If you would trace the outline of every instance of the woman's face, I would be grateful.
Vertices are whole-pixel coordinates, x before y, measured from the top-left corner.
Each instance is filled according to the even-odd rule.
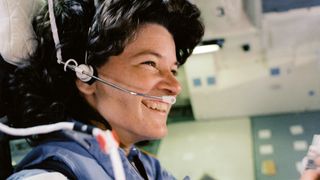
[[[155,24],[146,24],[139,29],[136,35],[120,55],[110,57],[106,63],[98,69],[99,77],[120,86],[133,91],[156,96],[170,95],[175,96],[179,94],[181,87],[175,76],[177,69],[177,62],[175,48],[175,44],[172,36],[163,26]],[[139,96],[135,96],[118,90],[108,86],[100,82],[96,82],[92,85],[94,90],[89,99],[90,104],[94,106],[97,110],[109,123],[116,132],[124,144],[131,144],[143,140],[157,139],[165,136],[167,132],[166,121],[171,105],[160,101]]]

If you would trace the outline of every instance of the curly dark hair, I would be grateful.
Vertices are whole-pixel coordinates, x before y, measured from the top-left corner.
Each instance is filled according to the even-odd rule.
[[[134,36],[138,29],[142,25],[148,23],[154,23],[164,26],[172,35],[175,42],[177,59],[180,65],[184,64],[186,60],[191,54],[195,46],[200,42],[204,32],[204,27],[200,19],[200,12],[197,7],[192,4],[187,0],[74,0],[54,0],[55,13],[63,60],[74,59],[80,64],[86,63],[85,62],[87,52],[87,63],[95,67],[100,67],[107,61],[110,56],[119,55]],[[57,64],[56,54],[49,20],[48,7],[45,5],[38,15],[34,18],[33,25],[39,45],[35,53],[30,57],[30,61],[25,65],[16,69],[14,74],[12,74],[8,83],[8,94],[12,95],[8,97],[8,116],[13,126],[18,127],[28,127],[36,125],[65,121],[69,118],[73,118],[86,123],[90,123],[89,120],[96,119],[105,122],[101,116],[91,108],[81,96],[75,84],[76,77],[74,72],[70,71],[64,73],[62,65]]]

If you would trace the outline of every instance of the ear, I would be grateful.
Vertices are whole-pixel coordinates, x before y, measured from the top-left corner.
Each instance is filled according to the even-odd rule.
[[[91,85],[87,83],[82,81],[79,79],[76,80],[76,85],[80,92],[81,92],[85,95],[91,95],[95,92],[96,88],[96,84],[95,82],[91,84]]]

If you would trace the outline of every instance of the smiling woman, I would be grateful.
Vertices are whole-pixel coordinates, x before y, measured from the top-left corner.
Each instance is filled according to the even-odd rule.
[[[136,149],[134,144],[146,140],[158,139],[164,137],[167,133],[166,120],[172,104],[160,99],[149,97],[175,97],[180,93],[181,87],[176,78],[177,69],[186,61],[203,35],[204,28],[199,19],[200,15],[199,9],[187,0],[108,0],[102,1],[80,0],[54,0],[54,11],[60,43],[56,47],[53,39],[48,14],[47,5],[37,14],[33,22],[38,47],[29,59],[28,63],[16,69],[8,82],[7,99],[7,114],[12,126],[21,128],[66,121],[78,121],[104,129],[110,129],[118,138],[120,145],[119,151],[127,179],[175,179],[172,175],[163,169],[156,159]],[[67,131],[60,131],[53,133],[30,137],[32,143],[35,147],[17,167],[16,172],[9,179],[35,178],[53,174],[71,179],[114,179],[111,164],[110,157],[99,150],[97,140],[83,134]],[[79,64],[89,65],[95,69],[96,76],[115,85],[148,96],[137,96],[106,85],[100,81],[92,81],[88,83],[78,79],[73,71],[64,71],[63,66],[57,63],[55,47],[61,53],[63,62],[73,58]]]
[[[106,80],[125,88],[156,96],[169,95],[175,96],[179,94],[181,87],[174,74],[177,70],[177,60],[175,50],[175,44],[172,36],[163,26],[152,23],[147,23],[139,28],[133,41],[128,44],[120,55],[110,57],[107,63],[98,68],[98,74]],[[106,118],[111,126],[117,133],[120,138],[122,143],[128,144],[128,148],[132,144],[143,140],[156,139],[163,137],[166,133],[166,120],[171,105],[163,102],[142,97],[136,97],[100,83],[96,83],[89,85],[77,79],[77,84],[84,97],[102,116]],[[112,107],[112,114],[108,108],[105,107]]]

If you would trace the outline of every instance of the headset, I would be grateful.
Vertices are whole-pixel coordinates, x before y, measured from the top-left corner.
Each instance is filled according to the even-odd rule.
[[[73,59],[70,59],[65,62],[62,60],[61,49],[59,46],[60,42],[55,18],[54,13],[53,0],[48,0],[49,16],[52,33],[56,49],[57,63],[62,65],[63,63],[65,72],[68,68],[76,72],[76,74],[77,78],[84,82],[86,82],[90,84],[97,80],[109,86],[126,93],[137,96],[141,96],[147,98],[156,100],[170,104],[174,104],[176,102],[176,98],[173,96],[155,96],[137,92],[124,88],[116,84],[107,81],[98,77],[97,72],[93,67],[87,64],[82,64],[78,65],[77,61]],[[85,57],[85,63],[87,63],[87,52],[86,50]],[[90,28],[89,31],[90,33]]]

